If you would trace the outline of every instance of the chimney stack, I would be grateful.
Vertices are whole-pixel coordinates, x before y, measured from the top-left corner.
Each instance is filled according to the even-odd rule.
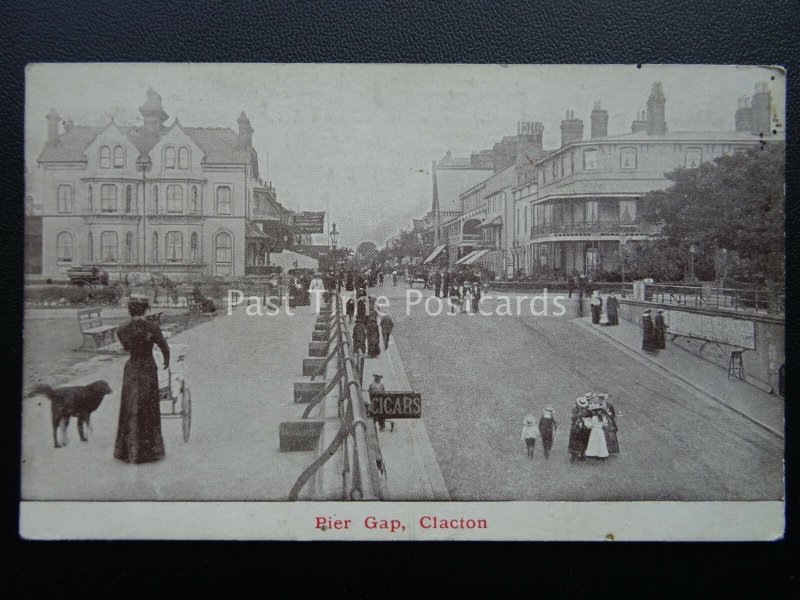
[[[636,119],[632,122],[631,129],[632,133],[646,132],[648,128],[648,122],[646,119],[646,111],[637,112]]]
[[[146,95],[146,102],[138,109],[143,116],[144,124],[143,129],[146,136],[150,137],[153,144],[161,135],[161,126],[168,117],[162,107],[161,97],[153,88],[148,88]]]
[[[735,130],[738,131],[751,132],[752,128],[752,110],[750,106],[750,100],[747,96],[739,98],[738,107],[735,113]]]
[[[246,149],[252,147],[252,135],[254,131],[249,120],[244,111],[243,110],[237,121],[239,127],[238,138],[239,148]]]
[[[667,129],[667,125],[665,119],[665,103],[666,99],[663,93],[663,87],[661,82],[657,82],[652,85],[650,96],[647,101],[647,135],[664,135]]]
[[[60,117],[55,109],[51,108],[49,112],[46,116],[48,123],[48,144],[55,146],[58,142]]]
[[[594,104],[590,119],[591,127],[591,139],[607,137],[608,133],[608,120],[609,118],[608,111],[601,108],[600,102],[598,99]]]
[[[563,147],[574,142],[582,141],[584,125],[582,119],[576,119],[574,115],[574,111],[567,111],[566,115],[566,119],[561,122],[561,147]]]
[[[771,118],[771,96],[766,83],[757,83],[755,86],[755,92],[752,98],[751,105],[752,133],[756,135],[763,134],[764,138],[770,136],[772,127]]]

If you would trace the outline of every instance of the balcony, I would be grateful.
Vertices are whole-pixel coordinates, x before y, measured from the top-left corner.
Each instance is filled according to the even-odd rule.
[[[141,219],[141,215],[133,213],[101,212],[84,212],[83,216],[85,224],[135,224],[139,223]]]
[[[531,231],[531,238],[554,237],[609,237],[616,238],[639,237],[648,237],[658,234],[658,228],[652,224],[635,221],[604,220],[585,222],[560,222],[550,223],[534,226]]]
[[[203,216],[200,212],[192,213],[188,213],[148,212],[147,217],[148,224],[167,224],[190,225],[197,225],[202,224]]]

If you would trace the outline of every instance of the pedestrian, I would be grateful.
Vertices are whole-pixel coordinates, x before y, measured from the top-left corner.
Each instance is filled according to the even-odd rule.
[[[368,390],[370,401],[370,405],[372,404],[372,400],[376,394],[385,392],[385,388],[381,381],[383,376],[379,374],[373,374],[373,382],[369,385]],[[385,431],[385,417],[374,415],[374,419],[378,426],[380,431]]]
[[[533,459],[534,450],[536,441],[537,429],[535,426],[535,420],[532,414],[527,414],[523,421],[523,426],[521,435],[521,439],[525,442],[528,459]]]
[[[568,283],[568,298],[571,298],[574,290],[575,284],[575,279],[573,275],[569,275],[567,285]]]
[[[378,274],[378,284],[379,286],[383,286],[384,282],[384,275],[383,271],[379,271]]]
[[[449,297],[450,291],[451,279],[449,271],[445,269],[442,279],[442,297],[445,298]]]
[[[392,273],[392,278],[393,286],[397,286],[397,272],[395,269]]]
[[[316,314],[320,314],[323,301],[323,295],[325,291],[325,286],[322,280],[320,272],[316,272],[308,287],[309,297],[311,303],[312,309]]]
[[[578,460],[583,460],[586,447],[586,442],[588,439],[585,428],[583,419],[588,413],[588,400],[584,397],[580,397],[576,399],[576,404],[573,408],[570,427],[568,446],[568,450],[571,456],[571,462]]]
[[[653,321],[651,315],[651,311],[648,310],[643,313],[642,320],[642,350],[651,353],[656,353],[657,351],[655,336],[655,331]]]
[[[153,354],[153,346],[157,345],[163,357],[163,368],[168,369],[170,361],[170,350],[158,324],[148,320],[144,316],[149,307],[148,297],[134,295],[129,299],[128,310],[132,320],[117,327],[116,336],[130,356],[124,367],[117,435],[114,452],[115,458],[130,463],[146,463],[161,460],[165,454],[161,430],[160,391],[157,366]]]
[[[460,298],[459,291],[456,285],[453,283],[450,288],[448,298],[450,306],[452,310],[453,314],[457,314],[461,312]]]
[[[590,300],[592,324],[599,324],[601,316],[602,310],[602,299],[599,293],[596,289],[592,294]]]
[[[473,297],[472,295],[473,303],[473,312],[478,313],[480,304],[481,294],[481,284],[479,279],[476,279],[473,283]]]
[[[614,407],[611,403],[607,401],[608,394],[601,394],[600,396],[606,419],[606,426],[604,427],[604,431],[606,439],[606,443],[609,455],[615,455],[619,454],[619,446],[617,432],[616,412]]]
[[[618,317],[618,313],[619,303],[615,295],[612,293],[607,296],[606,302],[607,324],[609,326],[615,326],[619,324]]]
[[[346,315],[350,323],[352,323],[355,310],[355,302],[353,298],[349,298],[346,303]]]
[[[460,295],[461,303],[463,308],[466,313],[471,313],[473,306],[472,300],[473,300],[472,286],[465,280],[460,287]]]
[[[380,324],[381,331],[384,344],[384,350],[388,350],[388,347],[391,333],[392,333],[394,325],[392,318],[388,314],[384,314],[381,319]]]
[[[352,269],[348,270],[345,282],[345,290],[349,292],[354,291],[354,274]]]
[[[352,334],[353,346],[354,353],[359,353],[362,355],[366,354],[366,328],[364,322],[356,319]]]
[[[359,289],[356,294],[355,307],[355,320],[364,323],[366,322],[366,317],[368,313],[368,299],[365,289]]]
[[[589,433],[588,441],[585,452],[585,456],[593,458],[606,459],[609,455],[604,429],[606,422],[601,410],[594,410],[590,416],[584,418],[584,424]]]
[[[663,311],[662,309],[658,309],[654,321],[654,337],[655,347],[658,349],[665,349],[666,347],[665,341],[666,327]]]
[[[373,309],[368,315],[366,321],[367,349],[367,356],[370,358],[377,358],[380,354],[380,332],[377,312]]]
[[[433,278],[434,294],[436,298],[441,297],[442,275],[441,271],[437,270],[434,273]]]
[[[539,432],[542,440],[542,444],[545,458],[548,459],[552,447],[557,427],[557,423],[553,414],[553,407],[549,405],[546,406],[540,419],[538,425]]]

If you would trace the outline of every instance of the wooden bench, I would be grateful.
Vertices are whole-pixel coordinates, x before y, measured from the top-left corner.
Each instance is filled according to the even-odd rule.
[[[92,338],[96,350],[115,341],[115,336],[116,326],[103,324],[101,308],[78,309],[78,318],[79,326],[83,339],[83,343],[78,349],[83,349],[86,345],[87,339]],[[106,337],[111,339],[106,343]]]

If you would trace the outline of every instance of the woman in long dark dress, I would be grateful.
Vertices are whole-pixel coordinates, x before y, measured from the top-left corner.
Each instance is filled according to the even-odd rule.
[[[367,350],[367,356],[370,358],[377,358],[380,354],[380,332],[377,312],[373,309],[368,316],[366,322]]]
[[[114,457],[129,463],[144,463],[158,461],[164,457],[164,446],[161,431],[161,419],[159,399],[159,387],[157,367],[153,355],[153,346],[157,345],[162,353],[165,369],[169,366],[170,356],[169,347],[158,325],[145,319],[144,314],[149,306],[146,299],[133,298],[129,304],[130,321],[117,328],[117,336],[125,350],[131,354],[124,368],[118,429]]]

